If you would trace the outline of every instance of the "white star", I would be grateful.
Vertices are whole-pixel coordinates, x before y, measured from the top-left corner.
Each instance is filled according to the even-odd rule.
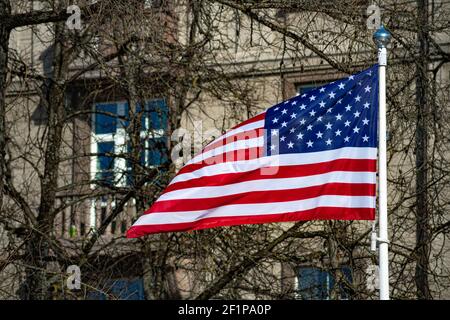
[[[306,106],[307,105],[304,104],[300,105],[300,109],[303,110],[307,109],[306,108]]]
[[[311,131],[313,127],[312,125],[308,125],[307,127],[307,131]]]
[[[331,113],[332,112],[332,108],[331,107],[327,109],[327,113]]]
[[[367,85],[364,89],[366,93],[367,92],[370,92],[371,88],[371,87]]]
[[[333,140],[329,139],[325,141],[327,145],[331,145],[332,141]]]
[[[341,136],[341,132],[343,132],[341,130],[337,130],[336,132],[335,130],[335,135],[337,136]]]
[[[345,124],[345,128],[346,127],[350,126],[350,121],[347,120],[344,124]]]
[[[344,83],[341,83],[338,85],[339,89],[342,89],[340,90],[344,89],[345,85]]]
[[[359,96],[355,97],[355,99],[358,103],[360,101],[361,97],[358,95]]]
[[[324,108],[325,107],[325,103],[322,101],[320,103],[319,102],[320,108]]]
[[[360,116],[360,112],[358,111],[357,110],[354,114],[355,118],[356,118]]]
[[[371,106],[370,105],[367,101],[364,105],[364,108],[367,109]]]
[[[353,94],[352,93],[352,90],[350,90],[346,93],[349,95]]]
[[[295,128],[291,128],[290,131],[290,133],[294,133],[295,132]]]
[[[359,81],[358,84],[360,87],[362,85],[362,81]]]
[[[339,99],[337,102],[337,104],[341,104],[343,99]]]
[[[313,143],[310,139],[307,143],[308,148],[309,147],[312,147],[313,145]]]
[[[300,133],[297,135],[297,139],[303,139],[303,135],[304,134]]]
[[[308,113],[312,116],[311,117],[315,116],[316,112],[313,110]]]
[[[322,118],[324,117],[320,116],[317,118],[318,123],[319,122],[322,122]]]
[[[286,104],[287,104],[291,101],[289,100],[287,100],[283,103]],[[293,103],[293,104],[297,102],[295,101],[291,103]]]
[[[344,139],[345,142],[349,142],[350,137],[348,136],[347,135]]]
[[[297,118],[296,117],[296,113],[293,113],[290,115],[291,119]]]
[[[288,148],[293,148],[294,144],[291,142],[288,143]]]
[[[350,111],[352,107],[351,108],[351,104],[350,106],[349,104],[345,107],[346,111]]]
[[[283,141],[281,142],[285,141],[286,137],[284,136],[283,135],[280,139],[280,141]]]
[[[275,150],[276,146],[272,144],[270,147],[270,148],[272,151]]]
[[[341,120],[342,119],[342,115],[341,114],[337,114],[336,116],[336,120]]]
[[[283,109],[282,111],[282,115],[286,114],[287,113],[287,109]]]
[[[272,137],[273,136],[277,136],[278,134],[278,130],[276,129],[272,129],[271,132]]]
[[[316,133],[317,139],[322,138],[323,137],[323,133],[319,131],[319,132]]]
[[[368,125],[369,121],[366,117],[365,119],[361,120],[363,121],[363,125]]]
[[[331,98],[332,100],[335,96],[335,93],[333,92],[329,93],[330,100]]]
[[[371,70],[368,72],[369,76],[373,75],[372,74],[372,70]]]
[[[354,75],[350,75],[352,76],[349,76],[348,80],[354,80]]]
[[[283,126],[281,127],[286,127],[287,126],[287,122],[283,122],[281,125]]]
[[[274,111],[278,111],[279,109],[279,107],[276,107],[274,110]]]
[[[319,90],[320,93],[323,93],[325,90],[324,86],[323,88],[322,86]]]
[[[329,122],[325,125],[327,130],[331,130],[332,126],[333,125]]]
[[[313,95],[309,98],[311,100],[309,101],[314,101],[316,97]]]
[[[353,129],[354,134],[355,133],[359,133],[360,128],[356,127],[354,128]]]
[[[368,142],[369,138],[366,134],[363,138],[362,136],[363,140],[363,142]]]
[[[301,119],[300,124],[303,125],[307,122],[306,121],[305,119]]]
[[[295,106],[297,103],[297,101],[294,101],[290,104],[293,106]]]
[[[279,119],[277,118],[275,118],[271,121],[273,121],[273,123],[277,123]]]
[[[305,93],[303,94],[302,94],[301,98],[303,98],[307,96],[307,94]]]

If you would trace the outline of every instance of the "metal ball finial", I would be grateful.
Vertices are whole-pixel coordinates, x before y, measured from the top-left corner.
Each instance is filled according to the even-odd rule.
[[[373,39],[376,44],[377,44],[378,48],[386,48],[386,47],[390,41],[391,37],[391,36],[390,32],[386,29],[385,29],[383,25],[373,34]]]

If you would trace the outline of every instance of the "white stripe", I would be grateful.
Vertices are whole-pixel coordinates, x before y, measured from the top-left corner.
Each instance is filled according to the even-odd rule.
[[[250,148],[264,146],[264,136],[261,137],[254,138],[243,140],[233,141],[229,143],[210,150],[206,152],[200,154],[196,156],[192,159],[185,165],[188,165],[194,163],[200,162],[211,157],[217,156],[231,151],[238,150],[244,150]]]
[[[260,128],[264,128],[265,120],[258,120],[260,121],[253,122],[229,131],[215,140],[208,144],[205,148],[214,143],[221,141],[230,136],[233,135],[244,132],[244,131],[255,130]]]
[[[250,216],[258,215],[281,214],[291,212],[308,210],[320,207],[364,208],[375,208],[375,196],[344,196],[329,195],[308,199],[284,202],[251,204],[227,205],[207,210],[176,212],[152,213],[141,216],[133,226],[142,225],[182,223],[196,221],[205,218],[217,217]]]
[[[377,148],[363,148],[349,147],[332,150],[318,152],[295,154],[286,154],[270,156],[249,160],[244,160],[221,163],[204,167],[192,172],[184,173],[178,175],[171,181],[169,185],[182,181],[186,181],[197,178],[222,174],[242,172],[246,172],[271,167],[311,164],[325,162],[340,159],[377,159]],[[270,169],[266,171],[270,174]]]
[[[322,174],[300,177],[264,179],[245,181],[237,183],[219,186],[213,186],[197,187],[175,190],[161,195],[157,201],[168,200],[201,199],[231,195],[246,192],[261,191],[282,190],[298,188],[303,188],[320,185],[327,183],[369,183],[373,184],[377,181],[375,172],[359,172],[335,171]]]

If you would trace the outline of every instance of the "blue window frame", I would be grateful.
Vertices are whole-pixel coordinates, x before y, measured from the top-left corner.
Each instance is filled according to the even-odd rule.
[[[306,300],[325,300],[330,299],[333,289],[338,289],[339,299],[349,299],[350,296],[342,283],[338,288],[334,288],[336,284],[333,274],[329,271],[314,267],[303,267],[298,269],[298,293],[301,299]],[[347,267],[343,267],[340,269],[343,274],[346,281],[352,284],[352,276],[351,269]]]

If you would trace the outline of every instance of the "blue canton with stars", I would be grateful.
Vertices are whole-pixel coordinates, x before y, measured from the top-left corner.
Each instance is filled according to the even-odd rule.
[[[330,150],[346,147],[377,147],[378,94],[378,64],[361,72],[314,89],[278,104],[268,109],[265,116],[266,142],[266,155],[277,154],[314,152]]]

